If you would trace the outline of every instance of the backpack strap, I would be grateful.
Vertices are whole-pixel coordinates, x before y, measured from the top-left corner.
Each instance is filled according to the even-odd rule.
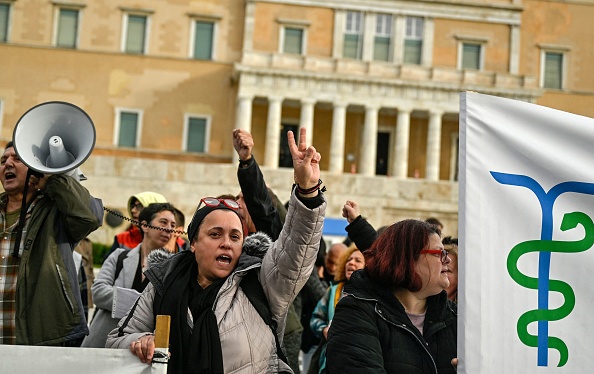
[[[127,256],[129,252],[129,250],[123,250],[118,256],[116,264],[114,280],[115,281],[118,277],[123,268],[123,262],[124,260]]]
[[[252,305],[264,321],[271,329],[275,339],[277,354],[280,359],[288,365],[288,361],[278,339],[277,330],[277,323],[273,319],[267,299],[261,284],[258,279],[256,271],[255,269],[247,272],[240,282],[240,286]]]

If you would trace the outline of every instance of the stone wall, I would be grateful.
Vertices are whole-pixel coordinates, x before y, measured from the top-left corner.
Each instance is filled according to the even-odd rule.
[[[185,161],[169,161],[162,159],[152,159],[103,155],[93,155],[80,167],[89,180],[82,182],[94,196],[102,199],[105,207],[118,209],[128,216],[126,205],[128,199],[132,194],[148,190],[161,193],[171,202],[185,213],[187,226],[200,199],[206,196],[215,196],[228,193],[237,194],[239,190],[236,174],[237,165],[228,163],[208,163]],[[328,190],[325,195],[328,201],[327,217],[340,218],[342,207],[347,200],[355,200],[361,207],[361,212],[376,228],[406,218],[424,219],[433,215],[445,224],[444,235],[458,236],[458,184],[446,181],[430,182],[423,179],[400,179],[382,176],[376,177],[366,177],[355,174],[332,175],[322,170],[322,178]],[[283,201],[288,200],[293,177],[292,168],[273,169],[263,167],[262,171],[268,184]],[[125,223],[114,229],[104,223],[103,227],[90,235],[92,241],[108,244],[112,243],[114,234],[120,232],[126,227]]]

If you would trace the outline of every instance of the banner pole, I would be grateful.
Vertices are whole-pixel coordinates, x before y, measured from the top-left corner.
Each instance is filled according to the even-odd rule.
[[[156,318],[155,343],[155,349],[153,357],[152,373],[165,374],[167,373],[169,356],[169,341],[171,317],[168,315],[158,315]]]

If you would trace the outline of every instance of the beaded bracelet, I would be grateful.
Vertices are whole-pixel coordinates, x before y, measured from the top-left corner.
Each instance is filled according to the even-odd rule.
[[[317,185],[314,186],[308,189],[305,189],[301,188],[297,183],[296,185],[296,189],[299,194],[303,195],[307,195],[312,193],[316,191],[316,190],[320,190],[320,187],[322,184],[323,183],[321,179],[319,179]],[[321,190],[321,192],[325,192],[326,191],[326,187],[324,186]]]

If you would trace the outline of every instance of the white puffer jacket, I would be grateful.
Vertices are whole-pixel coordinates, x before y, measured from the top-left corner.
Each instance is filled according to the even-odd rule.
[[[238,266],[221,288],[213,307],[218,325],[223,356],[224,373],[263,373],[292,372],[290,368],[277,357],[275,339],[272,332],[249,301],[239,284],[241,279],[248,270],[259,267],[259,279],[269,303],[273,318],[278,324],[277,333],[281,342],[284,334],[285,320],[289,306],[312,273],[322,233],[326,202],[314,209],[309,209],[292,193],[288,212],[283,229],[279,237],[271,246],[260,263],[259,259],[244,254],[240,259]],[[154,284],[149,284],[141,296],[137,306],[130,311],[134,314],[130,318],[124,317],[108,337],[106,347],[119,348],[128,348],[130,344],[138,338],[154,331],[153,303],[155,292]],[[191,313],[188,309],[188,323],[192,326]],[[123,336],[119,336],[119,330],[123,331]]]

